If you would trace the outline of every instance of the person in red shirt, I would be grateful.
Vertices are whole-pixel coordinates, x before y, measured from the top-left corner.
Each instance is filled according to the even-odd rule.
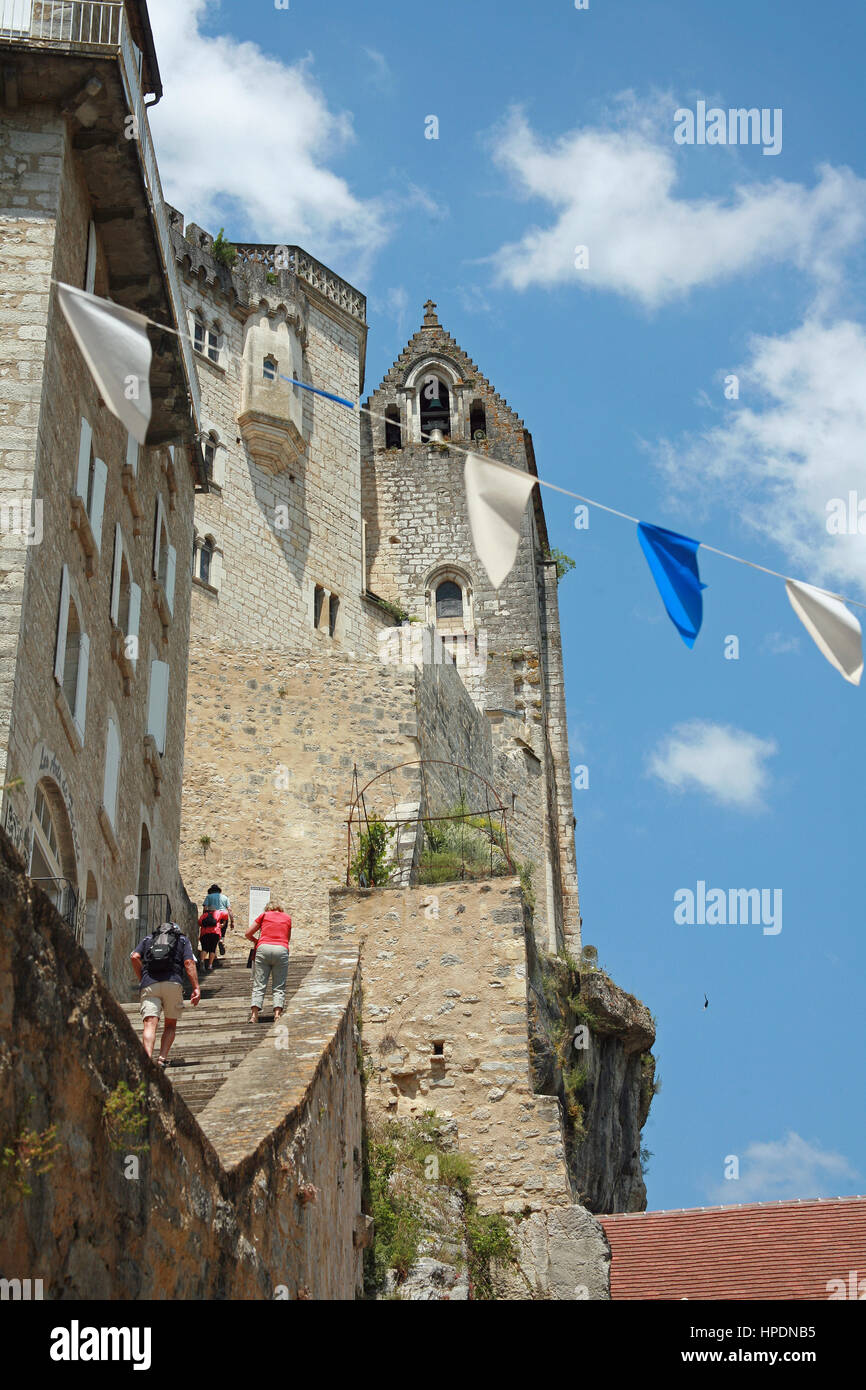
[[[292,922],[278,901],[272,900],[244,936],[254,943],[255,954],[251,1006],[250,1022],[258,1023],[269,979],[272,977],[274,1011],[275,1020],[279,1019],[284,1011]]]

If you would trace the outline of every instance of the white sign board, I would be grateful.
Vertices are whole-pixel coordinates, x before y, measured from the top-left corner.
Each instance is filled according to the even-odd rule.
[[[249,893],[249,925],[251,928],[255,921],[263,912],[267,906],[270,900],[270,889],[263,887],[251,887]]]

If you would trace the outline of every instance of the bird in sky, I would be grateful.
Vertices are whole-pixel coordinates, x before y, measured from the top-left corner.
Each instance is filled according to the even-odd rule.
[[[708,999],[705,993],[705,1001],[703,1007],[705,1011],[708,1007]]]

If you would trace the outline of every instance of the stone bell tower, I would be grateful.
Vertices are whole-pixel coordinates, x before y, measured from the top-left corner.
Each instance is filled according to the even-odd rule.
[[[537,795],[544,836],[536,861],[543,857],[548,915],[572,944],[580,938],[572,801],[555,562],[551,558],[540,489],[536,488],[526,510],[516,563],[499,590],[494,589],[475,552],[468,519],[463,474],[467,449],[535,474],[536,467],[531,435],[517,416],[439,321],[433,301],[427,300],[422,323],[366,405],[370,413],[362,415],[362,509],[364,521],[366,590],[423,624],[434,626],[453,656],[473,701],[488,718],[502,768],[500,792],[520,787],[523,795]]]

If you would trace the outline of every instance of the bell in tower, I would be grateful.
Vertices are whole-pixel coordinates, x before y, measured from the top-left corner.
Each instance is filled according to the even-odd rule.
[[[450,398],[447,386],[438,378],[432,375],[426,379],[421,392],[420,403],[420,424],[422,441],[429,441],[435,430],[443,438],[450,438],[451,428]]]

